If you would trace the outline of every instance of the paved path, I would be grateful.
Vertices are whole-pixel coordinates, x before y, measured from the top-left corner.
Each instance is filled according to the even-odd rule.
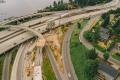
[[[65,35],[62,46],[62,54],[64,66],[65,71],[66,75],[68,78],[68,80],[78,80],[75,72],[74,69],[73,65],[71,61],[70,50],[70,46],[69,48],[70,44],[70,41],[71,35],[74,30],[74,26],[73,26],[71,27],[70,27],[66,33],[65,34]],[[70,75],[72,76],[67,76]]]

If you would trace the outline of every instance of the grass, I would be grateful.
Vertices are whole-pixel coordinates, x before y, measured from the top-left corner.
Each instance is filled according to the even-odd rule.
[[[1,55],[0,58],[0,80],[2,80],[2,73],[3,67],[5,56],[6,55]]]
[[[50,62],[50,60],[49,60],[47,55],[45,53],[43,60],[43,64],[42,68],[43,72],[43,76],[44,80],[56,80],[56,78],[51,65]]]
[[[111,56],[113,57],[113,58],[119,61],[120,61],[120,55],[116,54],[115,54]]]
[[[0,31],[2,31],[6,29],[7,28],[0,28]]]
[[[120,38],[119,37],[112,40],[114,40],[114,42],[120,42]]]
[[[106,49],[99,46],[98,44],[94,43],[93,42],[93,46],[97,49],[105,54],[105,53],[109,53]]]
[[[11,73],[14,62],[18,49],[18,47],[13,48],[10,52],[10,54],[12,54],[11,60],[9,68],[9,79],[11,74]]]
[[[70,44],[70,49],[72,62],[77,76],[78,78],[78,80],[87,80],[87,77],[86,79],[84,69],[85,67],[85,63],[87,59],[87,58],[85,54],[87,50],[86,47],[81,44],[79,40],[79,35],[80,29],[78,29],[77,26],[72,34]],[[83,26],[86,22],[85,20],[85,22],[83,21],[81,25]]]

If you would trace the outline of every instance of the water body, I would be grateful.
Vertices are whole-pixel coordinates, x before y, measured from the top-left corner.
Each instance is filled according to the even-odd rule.
[[[0,20],[2,20],[6,18],[12,17],[16,17],[23,16],[29,14],[33,14],[31,13],[38,12],[36,11],[44,8],[49,5],[53,3],[53,1],[59,1],[57,0],[5,0],[5,3],[0,3]],[[65,2],[69,0],[63,0]]]

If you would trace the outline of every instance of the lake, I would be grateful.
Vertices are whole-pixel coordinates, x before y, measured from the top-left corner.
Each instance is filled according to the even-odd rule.
[[[59,1],[57,0],[5,0],[5,3],[0,3],[0,20],[2,20],[6,18],[12,17],[16,17],[23,16],[29,14],[33,14],[31,13],[38,12],[36,11],[42,9],[51,4],[53,4],[53,1]],[[64,0],[64,2],[68,1],[69,0]]]

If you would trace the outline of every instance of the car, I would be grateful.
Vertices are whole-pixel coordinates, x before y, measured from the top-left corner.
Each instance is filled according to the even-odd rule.
[[[69,71],[68,76],[70,79],[71,77],[71,73]]]

